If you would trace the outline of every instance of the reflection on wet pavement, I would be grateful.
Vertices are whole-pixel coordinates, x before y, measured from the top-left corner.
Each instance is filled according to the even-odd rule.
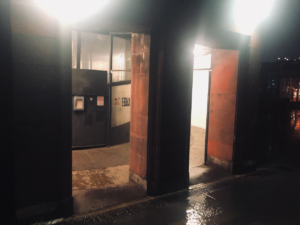
[[[168,205],[161,207],[148,209],[137,214],[117,218],[105,223],[100,223],[109,225],[114,224],[133,224],[160,224],[179,225],[184,224],[195,225],[202,224],[210,225],[214,224],[227,225],[236,225],[289,224],[299,224],[300,218],[300,171],[285,173],[278,173],[254,180],[246,181],[242,180],[234,185],[223,187],[220,185],[215,189],[208,189],[204,192],[200,192],[195,189],[164,198]]]

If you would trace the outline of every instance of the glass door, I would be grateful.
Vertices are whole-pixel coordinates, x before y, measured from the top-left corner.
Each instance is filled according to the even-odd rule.
[[[110,114],[109,137],[109,144],[114,145],[129,142],[130,136],[130,117],[131,83],[131,34],[125,33],[119,33],[115,34],[111,33],[110,70],[109,76],[110,84]]]

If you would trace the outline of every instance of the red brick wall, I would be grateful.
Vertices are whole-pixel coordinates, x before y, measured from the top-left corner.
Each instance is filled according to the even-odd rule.
[[[150,35],[140,34],[132,34],[132,56],[131,89],[131,115],[130,138],[130,171],[138,175],[143,178],[147,177],[146,176],[147,160],[147,152],[148,118],[148,109],[149,87],[149,74],[150,40]]]
[[[209,121],[208,140],[208,145],[207,154],[224,161],[231,161],[233,154],[233,145],[235,120],[236,104],[237,81],[239,52],[235,50],[226,50],[214,49],[212,56],[212,71],[211,78],[210,101]]]

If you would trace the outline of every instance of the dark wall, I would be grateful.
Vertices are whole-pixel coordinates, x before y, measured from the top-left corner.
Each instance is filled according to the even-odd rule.
[[[235,142],[233,159],[234,163],[233,168],[233,173],[240,174],[252,171],[256,169],[255,154],[255,143],[257,139],[257,124],[258,102],[259,61],[260,57],[260,53],[259,49],[255,49],[246,44],[240,47],[238,79],[236,111],[235,132]]]
[[[69,27],[62,27],[55,20],[33,5],[16,2],[11,2],[11,22],[12,34],[11,38],[12,48],[12,69],[13,87],[14,139],[13,145],[15,156],[15,180],[16,186],[15,195],[16,199],[17,215],[20,221],[35,215],[52,212],[52,216],[63,216],[72,213],[71,172],[71,88],[71,35]]]
[[[0,224],[15,224],[15,201],[14,192],[15,188],[14,183],[14,158],[13,117],[14,116],[13,111],[13,80],[11,74],[11,37],[10,14],[10,1],[0,1],[0,72],[1,76],[0,87],[0,100],[3,105],[2,109],[0,111],[1,120],[0,133],[1,133],[0,138],[1,145],[0,150],[0,171],[1,169],[0,178],[1,182],[0,189]]]
[[[168,5],[163,18],[151,33],[150,64],[149,116],[148,141],[148,169],[147,173],[148,189],[148,193],[154,195],[174,191],[188,187],[189,177],[188,169],[189,155],[190,126],[193,62],[193,53],[195,38],[194,16],[198,6],[197,1],[189,1],[184,3],[176,3]]]

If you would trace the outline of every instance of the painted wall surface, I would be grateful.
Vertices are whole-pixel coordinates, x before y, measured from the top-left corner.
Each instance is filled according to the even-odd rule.
[[[236,50],[232,50],[214,49],[212,56],[212,70],[211,79],[210,102],[208,139],[208,147],[207,154],[220,160],[227,161],[232,161],[233,151],[234,135],[236,104],[237,80],[238,72],[239,52]]]
[[[122,98],[130,98],[131,96],[131,84],[127,84],[129,85],[113,86],[112,89],[112,100],[111,104],[112,106],[111,123],[111,127],[115,127],[130,122],[130,110],[131,106],[122,106]]]
[[[192,100],[192,106],[191,121],[191,125],[205,129],[206,129],[207,106],[208,89],[209,79],[209,71],[194,70],[193,75],[193,79]]]
[[[148,110],[149,88],[149,74],[150,52],[150,35],[142,34],[132,34],[132,62],[131,66],[132,70],[131,75],[131,96],[132,100],[131,113],[130,140],[130,163],[129,170],[133,173],[144,179],[146,178],[147,168],[147,154],[148,120]]]

